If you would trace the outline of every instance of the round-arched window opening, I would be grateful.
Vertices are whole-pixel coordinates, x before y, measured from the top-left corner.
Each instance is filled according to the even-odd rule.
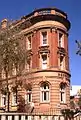
[[[42,83],[40,88],[41,92],[40,96],[41,100],[41,102],[49,102],[50,93],[49,88],[49,84],[45,82],[43,83]]]

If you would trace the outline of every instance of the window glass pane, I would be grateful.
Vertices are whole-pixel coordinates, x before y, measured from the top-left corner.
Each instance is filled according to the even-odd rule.
[[[44,100],[46,100],[46,92],[44,92]]]
[[[29,36],[28,39],[28,49],[31,49],[31,36]]]
[[[28,96],[28,102],[31,102],[31,93],[29,93]]]
[[[47,68],[47,55],[42,55],[42,68],[45,69]]]
[[[60,68],[63,69],[64,65],[64,57],[62,56],[60,56]]]
[[[49,101],[49,85],[45,83],[41,86],[41,90],[40,88],[41,92],[42,102],[45,101]]]
[[[60,94],[60,98],[61,102],[65,103],[66,99],[65,101],[66,97],[65,99],[65,85],[63,84],[60,85],[60,91],[61,89]]]
[[[32,100],[32,92],[29,88],[29,90],[27,90],[25,98],[26,103],[29,102],[33,101]]]
[[[44,84],[44,89],[46,89],[46,84]]]
[[[17,104],[17,93],[13,93],[12,98],[12,104],[15,105]]]
[[[64,45],[63,34],[61,33],[59,33],[59,42],[58,40],[59,44],[59,47],[64,47]]]
[[[61,101],[63,101],[62,91],[61,94]]]
[[[47,44],[47,32],[42,32],[42,42],[43,44]]]
[[[46,96],[47,98],[45,99],[49,100],[49,92],[46,92]]]
[[[6,104],[6,96],[4,95],[2,95],[2,106],[5,106]]]

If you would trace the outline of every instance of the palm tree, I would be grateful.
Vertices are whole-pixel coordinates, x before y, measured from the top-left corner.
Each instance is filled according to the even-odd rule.
[[[16,76],[21,75],[22,72],[24,68],[25,62],[27,57],[26,56],[26,51],[23,46],[22,43],[24,39],[23,40],[24,36],[25,35],[21,35],[20,32],[21,31],[19,27],[12,27],[9,23],[8,25],[5,29],[1,29],[0,32],[0,71],[2,76],[2,71],[4,71],[5,75],[6,87],[7,93],[7,97],[8,105],[7,110],[9,113],[9,99],[10,95],[9,88],[9,79],[12,75],[13,74],[12,71],[14,67],[16,71]],[[2,83],[2,80],[1,81]]]

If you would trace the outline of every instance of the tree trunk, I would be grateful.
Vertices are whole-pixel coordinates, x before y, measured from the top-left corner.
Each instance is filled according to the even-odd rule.
[[[7,90],[7,108],[6,106],[7,112],[9,112],[9,108],[10,96],[9,90],[8,77],[8,72],[6,70],[6,78]]]

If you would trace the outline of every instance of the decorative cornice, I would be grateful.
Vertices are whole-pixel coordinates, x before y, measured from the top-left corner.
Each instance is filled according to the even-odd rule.
[[[36,23],[41,21],[45,21],[48,20],[49,21],[50,20],[57,21],[63,24],[67,29],[68,31],[70,27],[70,22],[68,20],[61,16],[50,14],[46,15],[44,15],[36,16],[32,17],[31,20],[32,25]]]
[[[67,55],[66,54],[66,52],[65,48],[61,47],[58,47],[57,55],[58,54],[59,54],[63,56]]]
[[[50,53],[49,46],[47,45],[45,46],[40,46],[39,49],[38,53],[40,57],[40,54],[49,54]]]

